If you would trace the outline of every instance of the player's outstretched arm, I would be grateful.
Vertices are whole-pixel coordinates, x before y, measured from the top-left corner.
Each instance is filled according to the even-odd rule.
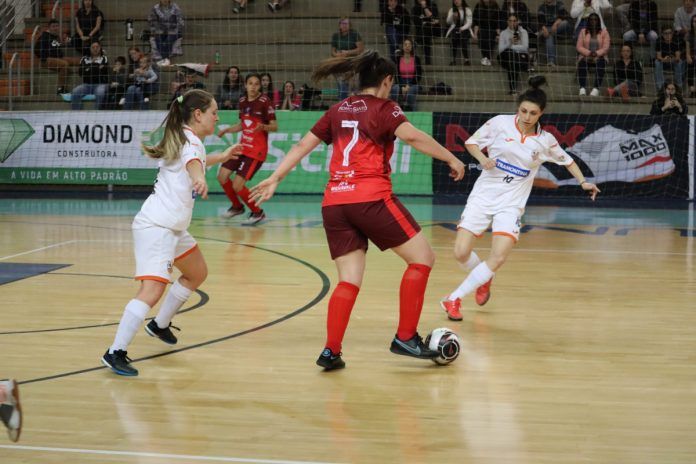
[[[217,135],[221,138],[224,135],[230,133],[236,133],[241,131],[242,129],[242,125],[241,123],[237,123],[237,124],[230,126],[223,130],[219,131]]]
[[[479,162],[483,169],[490,169],[495,168],[496,164],[494,160],[485,155],[477,144],[465,144],[467,151]]]
[[[465,174],[465,165],[449,151],[429,135],[414,126],[408,122],[401,123],[395,132],[397,137],[417,150],[431,157],[447,163],[451,171],[450,176],[456,181],[461,180]]]
[[[233,159],[237,159],[243,152],[243,144],[236,144],[231,146],[226,149],[221,153],[215,153],[207,155],[206,160],[206,166],[210,166],[214,165],[218,163],[223,163],[229,160]]]
[[[272,197],[280,181],[306,156],[314,150],[321,142],[319,138],[311,132],[308,132],[297,144],[292,147],[273,174],[266,179],[255,186],[250,190],[251,194],[250,199],[258,205]]]
[[[193,159],[186,164],[186,169],[192,181],[193,185],[193,189],[196,194],[207,200],[208,187],[205,179],[205,175],[203,167],[203,164],[200,159]]]
[[[589,193],[591,200],[595,200],[597,194],[601,192],[596,185],[592,183],[587,181],[579,168],[576,163],[572,163],[566,167],[571,174],[578,180],[582,189]]]

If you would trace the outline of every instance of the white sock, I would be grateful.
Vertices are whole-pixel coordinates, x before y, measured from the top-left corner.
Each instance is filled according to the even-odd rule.
[[[155,321],[160,329],[168,327],[175,314],[188,299],[193,291],[185,287],[177,280],[170,288],[165,298],[155,319]]]
[[[477,254],[473,251],[472,251],[467,261],[464,263],[459,262],[460,267],[464,270],[466,271],[470,271],[476,267],[477,265],[481,263],[481,261]]]
[[[448,299],[452,301],[461,298],[477,289],[480,286],[492,278],[496,274],[487,266],[486,262],[482,262],[473,269],[462,283],[455,291],[451,293]]]
[[[13,391],[13,383],[9,380],[5,381],[0,381],[0,386],[1,384],[4,388],[6,396],[6,400],[1,404],[4,404],[13,405],[14,401],[13,400],[12,389]]]
[[[115,338],[113,343],[108,352],[112,353],[117,350],[126,350],[144,321],[147,314],[151,307],[144,302],[133,298],[126,306],[123,315],[119,324]]]

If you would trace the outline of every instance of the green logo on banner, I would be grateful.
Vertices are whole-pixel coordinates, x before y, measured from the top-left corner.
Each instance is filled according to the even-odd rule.
[[[0,163],[4,162],[28,139],[36,132],[32,128],[24,119],[0,119]]]

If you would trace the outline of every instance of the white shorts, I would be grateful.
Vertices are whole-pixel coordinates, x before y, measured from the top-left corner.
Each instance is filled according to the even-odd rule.
[[[492,214],[485,211],[475,204],[467,204],[461,216],[458,228],[462,228],[467,230],[479,237],[485,232],[492,223],[492,231],[494,235],[503,235],[510,236],[516,242],[518,241],[520,232],[522,211],[518,208],[504,209]]]
[[[154,280],[166,283],[171,282],[171,276],[175,261],[188,255],[196,249],[197,243],[193,237],[186,230],[178,232],[169,229],[144,223],[137,220],[133,222],[134,251],[136,263],[135,280]]]

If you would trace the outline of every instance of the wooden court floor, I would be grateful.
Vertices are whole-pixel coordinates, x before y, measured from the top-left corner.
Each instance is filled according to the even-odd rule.
[[[141,376],[121,378],[102,368],[98,360],[111,342],[123,307],[135,292],[130,222],[141,201],[61,200],[0,200],[0,365],[0,376],[21,380],[26,423],[21,441],[15,446],[0,433],[0,464],[107,463],[141,464],[230,462],[259,463],[696,463],[696,255],[692,212],[538,207],[529,208],[521,241],[494,282],[492,301],[480,309],[468,298],[463,322],[448,322],[437,301],[465,277],[450,255],[459,206],[434,206],[425,201],[406,200],[436,250],[438,260],[431,276],[421,323],[422,334],[445,325],[461,336],[464,350],[456,362],[446,367],[392,355],[387,348],[396,329],[398,287],[404,264],[392,254],[369,251],[367,273],[344,343],[346,370],[324,373],[314,363],[323,346],[327,295],[337,278],[325,245],[317,199],[282,198],[268,205],[269,221],[255,228],[216,217],[226,207],[219,197],[198,206],[192,228],[210,267],[210,277],[173,322],[182,329],[174,349],[140,332],[129,351]],[[485,257],[490,243],[489,233],[480,241],[479,254]]]

